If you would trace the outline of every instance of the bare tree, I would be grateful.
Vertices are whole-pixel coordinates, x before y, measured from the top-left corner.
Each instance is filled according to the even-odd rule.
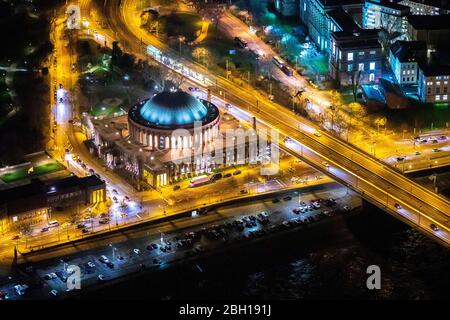
[[[351,79],[352,92],[354,99],[355,102],[357,98],[357,92],[359,87],[361,76],[362,71],[358,70],[356,70],[352,72]]]

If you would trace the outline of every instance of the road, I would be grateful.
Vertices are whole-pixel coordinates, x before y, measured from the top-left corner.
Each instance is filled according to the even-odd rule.
[[[305,154],[313,160],[307,162],[341,182],[350,186],[364,197],[385,209],[399,218],[445,244],[450,244],[449,216],[450,212],[450,202],[443,197],[430,191],[407,178],[399,172],[391,168],[364,152],[350,145],[326,132],[322,132],[319,137],[314,134],[320,130],[315,124],[288,111],[283,107],[273,103],[265,97],[250,89],[244,89],[234,83],[209,74],[208,77],[218,84],[209,88],[213,95],[223,98],[225,94],[227,100],[240,108],[241,114],[249,116],[256,116],[260,124],[279,130],[282,136],[287,136],[296,141],[296,148],[284,146],[297,156],[303,157],[299,150],[302,145],[309,152],[302,154],[306,162]],[[119,40],[124,43],[127,50],[140,54],[143,48],[141,42],[155,46],[172,57],[177,55],[156,39],[142,31],[136,23],[129,22],[127,12],[132,9],[133,2],[124,0],[119,7],[119,1],[109,1],[106,8],[107,19]],[[204,69],[190,62],[180,58],[177,63],[181,63],[190,69],[198,70],[200,74]],[[322,165],[324,161],[329,162],[337,172],[330,171]],[[437,226],[437,230],[432,230],[431,224]],[[402,206],[402,213],[395,207]]]

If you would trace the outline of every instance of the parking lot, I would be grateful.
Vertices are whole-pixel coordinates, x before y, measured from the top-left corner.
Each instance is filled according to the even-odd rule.
[[[81,289],[112,280],[131,273],[161,269],[185,258],[203,254],[233,243],[243,243],[257,238],[270,236],[270,234],[296,228],[300,229],[306,225],[311,225],[336,214],[345,214],[360,205],[360,200],[345,188],[337,185],[327,188],[322,188],[315,192],[300,194],[292,192],[273,198],[220,208],[205,215],[211,218],[209,223],[192,225],[179,231],[163,233],[154,230],[126,240],[104,245],[72,255],[40,262],[34,265],[36,273],[31,277],[42,285],[31,286],[23,296],[19,296],[12,284],[0,288],[0,292],[6,293],[10,299],[35,296],[40,298],[65,295],[67,288],[67,280],[72,266],[79,266],[81,274]],[[23,284],[31,280],[23,279]]]

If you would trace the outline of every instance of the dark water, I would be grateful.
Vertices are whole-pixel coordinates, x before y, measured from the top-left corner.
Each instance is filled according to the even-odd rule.
[[[332,221],[294,233],[278,235],[256,243],[238,247],[192,262],[187,262],[182,265],[154,274],[143,275],[83,296],[83,298],[174,299],[369,299],[440,299],[449,298],[448,288],[450,284],[449,268],[450,264],[450,256],[449,251],[377,209],[367,206],[362,213],[350,217],[346,216],[337,217]],[[381,290],[370,291],[366,287],[366,268],[370,265],[377,265],[381,268],[382,278]],[[205,271],[199,273],[196,263]]]

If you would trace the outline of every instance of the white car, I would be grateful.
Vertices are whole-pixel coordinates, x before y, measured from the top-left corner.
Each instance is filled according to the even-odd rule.
[[[321,137],[322,136],[320,132],[319,131],[315,131],[314,134],[316,137]]]
[[[51,292],[51,296],[52,295],[56,297],[57,295],[58,297],[58,291],[56,289],[52,289],[54,290],[51,290],[50,294]]]
[[[95,264],[91,261],[90,260],[87,264],[90,268],[94,268],[95,266]]]
[[[105,255],[101,255],[99,260],[103,263],[105,263],[105,264],[109,262],[109,260]]]
[[[141,254],[140,253],[140,250],[136,248],[132,251],[137,255]]]
[[[105,276],[103,274],[99,274],[98,276],[98,280],[103,281],[105,280]]]

